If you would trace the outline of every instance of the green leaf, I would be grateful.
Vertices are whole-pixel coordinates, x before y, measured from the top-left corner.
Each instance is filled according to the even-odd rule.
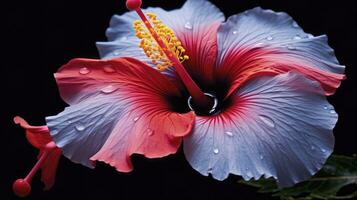
[[[258,192],[263,193],[272,193],[273,196],[278,197],[283,200],[303,200],[322,199],[326,200],[333,199],[357,199],[357,188],[356,191],[349,192],[349,194],[339,194],[339,191],[346,186],[353,184],[357,185],[357,156],[350,157],[338,155],[332,155],[327,161],[323,168],[314,176],[308,180],[295,185],[295,186],[288,188],[278,188],[276,182],[272,179],[265,179],[245,181],[239,181],[239,183],[259,188]]]

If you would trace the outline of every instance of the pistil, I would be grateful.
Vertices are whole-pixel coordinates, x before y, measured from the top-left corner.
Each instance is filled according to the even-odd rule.
[[[51,143],[46,144],[37,162],[28,174],[24,179],[17,179],[13,184],[13,190],[16,195],[20,197],[23,197],[28,196],[31,190],[31,186],[30,183],[32,179],[36,173],[40,168],[45,160],[48,156],[50,152],[56,148],[56,146],[54,142],[49,142]]]
[[[141,4],[141,0],[127,0],[126,3],[128,10],[135,10],[143,22],[147,29],[151,35],[155,40],[162,51],[169,60],[171,64],[175,69],[181,80],[190,94],[194,102],[198,105],[204,107],[211,106],[212,102],[205,95],[202,91],[190,76],[182,64],[177,56],[176,52],[173,52],[171,49],[158,34],[146,16],[140,8]]]

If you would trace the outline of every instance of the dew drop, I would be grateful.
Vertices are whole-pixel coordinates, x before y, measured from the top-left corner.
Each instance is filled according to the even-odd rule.
[[[111,65],[107,65],[103,67],[103,70],[108,73],[114,73],[115,71],[115,70]]]
[[[331,109],[330,112],[331,114],[335,114],[336,113],[334,109]]]
[[[81,124],[79,124],[75,126],[75,129],[78,131],[83,131],[85,128],[86,127]]]
[[[324,149],[320,150],[324,153],[327,151]]]
[[[148,128],[147,130],[147,134],[150,136],[154,135],[154,131],[152,129]]]
[[[113,54],[114,56],[118,56],[119,54],[118,50],[117,52],[116,50]]]
[[[218,154],[219,153],[219,149],[217,148],[216,148],[213,150],[214,154]]]
[[[256,48],[260,48],[264,46],[264,43],[263,43],[259,42],[261,43],[257,43],[253,46]]]
[[[289,45],[286,47],[290,50],[295,50],[297,48],[291,45]]]
[[[270,118],[264,115],[259,115],[260,120],[270,127],[274,128],[275,126],[275,122]]]
[[[239,32],[235,30],[232,32],[234,35],[238,33]]]
[[[297,23],[297,22],[294,21],[292,24],[293,27],[298,28],[299,27]]]
[[[139,118],[140,117],[136,117],[132,120],[135,122],[137,122]]]
[[[185,28],[191,30],[193,28],[191,23],[190,22],[186,22],[184,26]]]
[[[86,67],[82,67],[81,69],[80,67],[79,73],[83,75],[89,74],[90,72],[90,70]]]
[[[55,129],[54,129],[50,131],[52,135],[58,134],[59,131]]]
[[[109,85],[101,89],[102,92],[106,94],[108,94],[114,92],[117,88],[112,85]]]
[[[272,36],[269,36],[265,39],[269,41],[273,40],[273,37]]]
[[[328,108],[328,106],[326,105],[323,107],[326,111]]]
[[[225,134],[231,137],[233,136],[233,133],[230,131],[226,131]]]
[[[293,37],[294,40],[298,40],[303,39],[298,35],[297,35]]]
[[[260,155],[260,159],[263,160],[264,158],[264,156],[262,155]]]
[[[315,37],[311,34],[308,34],[307,37],[310,39]]]

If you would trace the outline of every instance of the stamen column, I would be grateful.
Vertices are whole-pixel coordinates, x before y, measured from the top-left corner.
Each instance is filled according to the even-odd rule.
[[[169,47],[167,46],[156,32],[150,22],[140,8],[141,4],[141,0],[127,0],[126,2],[127,8],[131,10],[135,10],[149,31],[152,36],[158,44],[160,46],[167,57],[172,63],[173,66],[196,104],[201,106],[204,107],[209,106],[209,100],[202,91],[193,80],[188,73],[177,57],[175,53],[171,51]]]

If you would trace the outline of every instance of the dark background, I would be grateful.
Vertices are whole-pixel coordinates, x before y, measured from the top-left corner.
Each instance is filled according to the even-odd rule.
[[[126,12],[123,0],[105,0],[101,1],[73,0],[41,1],[18,1],[5,5],[1,5],[3,17],[0,27],[5,36],[1,36],[1,86],[1,132],[0,191],[0,200],[16,199],[11,190],[12,181],[23,176],[32,168],[38,151],[27,143],[22,129],[15,125],[11,119],[16,115],[20,115],[36,126],[44,124],[44,117],[56,114],[66,106],[60,97],[52,74],[63,64],[76,57],[98,58],[95,41],[105,41],[105,31],[112,15]],[[33,179],[32,192],[28,199],[123,199],[136,199],[140,198],[151,199],[271,199],[268,195],[257,194],[255,189],[237,184],[239,177],[233,176],[222,182],[202,176],[190,167],[180,150],[178,154],[162,159],[149,160],[139,156],[133,158],[135,170],[128,174],[119,173],[109,166],[98,163],[97,168],[92,170],[71,162],[62,156],[60,163],[55,186],[49,192],[43,192],[38,175]],[[214,3],[228,16],[258,6],[288,13],[307,31],[315,35],[328,34],[329,43],[335,50],[339,61],[347,66],[346,73],[348,78],[334,96],[327,98],[335,107],[340,116],[335,130],[336,142],[335,153],[349,155],[357,152],[355,133],[357,107],[356,94],[357,58],[356,54],[357,22],[357,9],[351,1],[336,1],[332,4],[325,1],[261,1],[231,1],[215,0]],[[179,8],[184,2],[180,0],[145,0],[144,6],[160,6],[167,9]]]

